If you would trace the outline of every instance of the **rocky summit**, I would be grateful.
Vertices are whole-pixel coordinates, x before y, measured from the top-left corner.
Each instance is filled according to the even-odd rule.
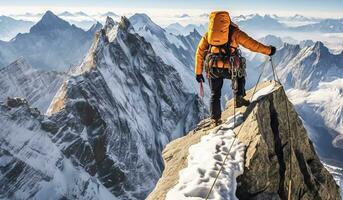
[[[208,199],[226,199],[228,193],[233,192],[235,197],[228,199],[252,199],[256,200],[269,199],[287,199],[289,194],[289,184],[291,179],[291,199],[336,199],[340,199],[339,188],[333,178],[320,161],[301,121],[287,97],[282,86],[272,82],[263,82],[257,88],[258,93],[269,88],[269,91],[257,97],[254,96],[253,101],[249,107],[236,110],[236,114],[242,115],[241,120],[237,120],[237,126],[232,130],[237,135],[236,141],[237,145],[225,142],[224,132],[228,129],[226,120],[233,116],[233,100],[229,101],[222,117],[224,124],[214,128],[208,128],[205,121],[201,122],[197,128],[184,137],[175,140],[168,144],[163,152],[163,156],[165,164],[165,169],[153,192],[148,196],[148,200],[171,199],[176,196],[180,199],[205,199],[226,155],[229,154],[223,170],[210,194]],[[193,166],[197,157],[205,157],[206,155],[198,155],[202,149],[193,150],[206,139],[206,143],[203,148],[209,148],[205,146],[211,144],[211,140],[208,136],[216,137],[221,134],[223,139],[217,141],[213,148],[207,150],[212,158],[196,168],[190,173],[188,169]],[[186,178],[191,174],[193,179],[197,179],[198,188],[188,188],[182,183],[190,183],[194,181]],[[228,152],[229,145],[233,146],[231,151],[240,151],[242,144],[245,148],[241,160],[238,153]],[[226,182],[223,177],[231,177],[232,181]],[[251,89],[246,96],[250,98],[253,93]],[[204,167],[213,161],[213,166],[208,168]],[[232,170],[226,170],[231,166]],[[221,194],[223,190],[227,194]],[[240,171],[240,164],[243,166]],[[229,184],[230,188],[226,188]]]

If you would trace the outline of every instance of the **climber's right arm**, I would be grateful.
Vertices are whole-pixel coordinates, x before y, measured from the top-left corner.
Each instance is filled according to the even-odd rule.
[[[203,64],[205,53],[209,46],[207,39],[207,33],[205,33],[203,37],[201,39],[199,43],[196,51],[195,60],[195,74],[198,75],[202,74],[203,68]]]
[[[254,52],[261,53],[266,55],[270,55],[272,50],[270,46],[267,46],[255,40],[242,31],[238,28],[236,28],[232,36],[234,40],[238,42],[238,44]]]

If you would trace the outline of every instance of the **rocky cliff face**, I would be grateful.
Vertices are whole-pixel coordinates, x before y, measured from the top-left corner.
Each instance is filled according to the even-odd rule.
[[[26,99],[32,107],[37,107],[41,112],[46,112],[46,111],[50,104],[57,91],[67,77],[66,74],[53,71],[46,71],[35,69],[23,58],[19,58],[14,62],[4,68],[0,69],[0,101],[5,101],[9,97],[22,97]]]
[[[343,54],[331,54],[321,41],[313,44],[314,45],[301,47],[298,45],[285,44],[283,48],[278,51],[273,58],[274,65],[280,79],[283,83],[287,91],[287,94],[290,100],[294,105],[303,122],[316,149],[322,160],[332,165],[343,168],[342,134],[343,132],[343,98],[342,94],[343,88],[343,75],[342,71],[343,61]],[[267,67],[268,71],[266,74],[270,77],[272,76],[271,67]]]
[[[58,129],[55,122],[48,119],[36,109],[30,107],[25,99],[11,98],[5,102],[0,104],[0,122],[1,126],[0,137],[0,199],[100,199],[116,199],[99,181],[84,170],[73,158],[74,156],[65,154],[61,151],[57,144],[51,140],[52,135],[48,132],[56,133]],[[88,154],[83,156],[87,158]]]
[[[167,143],[194,128],[200,117],[200,102],[197,95],[186,92],[182,84],[180,76],[174,68],[164,63],[161,58],[157,56],[151,45],[135,32],[127,18],[123,17],[121,23],[116,23],[109,17],[104,27],[96,36],[87,56],[82,65],[72,71],[72,75],[65,81],[54,98],[48,110],[48,116],[41,115],[37,110],[30,108],[26,101],[13,100],[6,104],[0,104],[0,126],[4,128],[4,132],[0,132],[0,150],[4,150],[0,157],[0,185],[4,185],[0,190],[0,198],[17,199],[27,196],[38,199],[72,199],[144,199],[153,188],[158,180],[163,170],[161,151]],[[20,170],[10,168],[17,162]],[[16,142],[16,136],[26,137],[22,140]],[[42,163],[42,165],[33,164],[36,162]]]
[[[340,199],[339,188],[332,177],[320,161],[302,123],[292,105],[288,100],[282,87],[276,84],[271,92],[260,97],[247,108],[240,108],[237,112],[242,113],[244,122],[233,130],[237,134],[237,142],[245,145],[245,152],[242,161],[244,169],[236,180],[238,185],[228,182],[233,187],[227,191],[236,190],[235,195],[240,199],[287,199],[289,180],[290,176],[292,180],[292,199]],[[201,138],[213,131],[221,134],[219,130],[225,130],[225,124],[214,129],[205,128],[201,122],[199,127],[184,137],[176,140],[167,145],[163,152],[165,164],[165,169],[162,176],[153,192],[149,195],[148,199],[170,199],[170,191],[181,193],[185,189],[177,187],[186,174],[184,169],[189,168],[197,157],[192,146],[199,143]],[[203,186],[202,191],[188,190],[183,199],[193,197],[197,199],[204,199],[208,191],[213,179],[217,173],[224,157],[219,155],[221,151],[228,151],[221,147],[223,140],[214,145],[213,167],[209,170],[204,169],[200,166],[194,171],[201,174],[198,184]],[[233,114],[232,108],[233,102],[229,101],[227,110],[223,114],[223,121]],[[234,159],[240,162],[235,155],[230,155],[226,167],[234,166],[230,160]],[[288,134],[287,114],[290,119],[290,132],[292,136],[292,143]],[[214,186],[214,191],[222,189],[222,180]],[[218,193],[214,193],[209,197],[215,199],[223,199],[218,197]],[[264,87],[270,83],[259,84],[258,90]],[[248,91],[249,97],[253,91]],[[286,109],[286,102],[288,106],[288,113]],[[212,163],[210,159],[205,163]],[[290,164],[290,157],[293,162]]]
[[[198,100],[197,95],[185,93],[179,76],[173,67],[167,65],[157,56],[149,44],[144,39],[134,32],[133,28],[127,19],[123,18],[119,24],[108,18],[104,28],[99,32],[85,61],[75,73],[61,88],[51,105],[49,112],[52,120],[57,122],[57,126],[61,127],[52,139],[62,150],[66,154],[75,158],[92,176],[96,176],[112,193],[124,199],[142,199],[151,191],[158,179],[163,169],[161,154],[162,148],[170,141],[184,134],[184,130],[190,130],[199,119]]]

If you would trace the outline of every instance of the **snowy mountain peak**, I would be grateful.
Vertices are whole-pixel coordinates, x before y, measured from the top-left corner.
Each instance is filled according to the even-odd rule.
[[[30,32],[35,32],[48,31],[62,29],[66,29],[71,26],[68,22],[62,19],[57,16],[52,12],[51,11],[47,11],[43,16],[40,21],[35,24],[30,30]]]
[[[132,25],[137,32],[140,33],[148,31],[149,32],[153,35],[158,36],[156,37],[161,38],[165,39],[166,38],[165,33],[166,33],[165,30],[151,20],[151,19],[148,15],[141,13],[137,13],[132,16],[129,19]]]
[[[276,47],[276,48],[280,48],[283,47],[284,43],[281,38],[273,35],[268,35],[258,40],[261,42],[268,45],[272,45]]]
[[[313,45],[313,49],[319,50],[323,49],[327,49],[327,47],[324,47],[326,46],[322,43],[324,42],[319,41],[315,42],[315,44]]]
[[[153,23],[154,25],[154,23],[148,15],[144,13],[138,13],[134,14],[134,15],[130,17],[130,21],[133,23],[138,23],[149,24]]]
[[[195,27],[193,30],[194,31],[192,31],[188,34],[193,37],[201,37],[201,35]]]
[[[109,30],[113,28],[115,26],[116,22],[109,16],[107,16],[106,19],[104,27],[105,30]]]
[[[300,45],[296,44],[292,44],[286,43],[285,42],[284,47],[282,50],[286,50],[290,52],[299,52],[301,50]]]
[[[123,17],[122,15],[121,20],[119,24],[119,29],[125,31],[132,31],[133,29],[133,28],[129,20],[129,19],[124,16]]]
[[[326,56],[330,55],[329,49],[322,43],[322,42],[318,41],[312,46],[313,51],[319,56]]]
[[[108,30],[103,29],[97,33],[92,47],[89,51],[89,59],[82,65],[89,70],[72,76],[60,89],[52,102],[48,112],[52,119],[62,126],[71,126],[67,128],[58,129],[56,140],[73,157],[84,166],[85,170],[107,187],[115,195],[124,197],[118,199],[144,199],[156,183],[161,173],[163,164],[161,157],[161,150],[169,141],[180,136],[194,125],[195,121],[199,119],[198,96],[184,91],[180,75],[172,66],[165,64],[155,52],[150,44],[142,37],[135,33],[131,33],[132,26],[126,17],[122,17],[119,24]],[[71,137],[74,142],[69,142]],[[81,144],[84,148],[78,148]],[[83,155],[88,155],[85,159]]]

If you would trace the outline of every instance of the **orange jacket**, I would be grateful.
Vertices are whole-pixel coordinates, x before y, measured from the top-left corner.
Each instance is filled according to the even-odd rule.
[[[256,52],[268,55],[271,53],[271,48],[257,41],[250,37],[244,32],[239,29],[236,25],[232,25],[234,26],[233,31],[233,33],[231,33],[231,42],[230,46],[236,48],[240,45],[254,52]],[[195,59],[195,71],[196,75],[198,75],[202,74],[203,68],[203,64],[205,53],[208,49],[209,45],[207,37],[208,33],[205,33],[203,37],[201,39],[197,48]]]

